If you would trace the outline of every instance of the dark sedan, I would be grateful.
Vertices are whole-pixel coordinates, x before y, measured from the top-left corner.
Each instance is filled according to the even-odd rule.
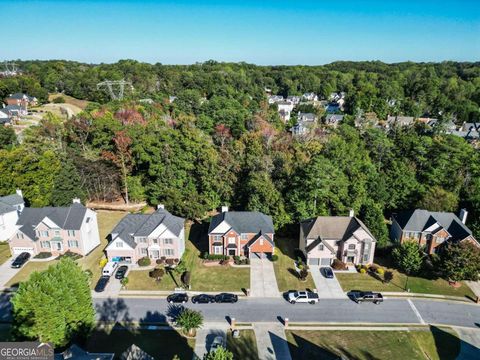
[[[193,296],[191,300],[193,304],[198,303],[214,303],[215,301],[215,297],[211,295],[205,294],[201,294],[199,295]]]
[[[109,281],[110,277],[108,276],[101,276],[96,285],[94,289],[95,292],[103,292],[105,289]]]
[[[234,294],[226,293],[222,293],[215,296],[215,302],[218,303],[236,303],[238,300],[238,296]]]
[[[31,254],[27,252],[22,252],[24,253],[19,254],[12,263],[11,266],[13,268],[21,268],[30,258]]]
[[[167,302],[170,303],[184,303],[188,302],[188,295],[185,293],[176,293],[169,295],[167,298]]]
[[[120,280],[124,278],[128,270],[128,266],[127,266],[124,265],[119,267],[115,274],[115,278]]]
[[[330,279],[334,278],[334,275],[332,269],[329,267],[322,267],[320,270],[324,277]]]

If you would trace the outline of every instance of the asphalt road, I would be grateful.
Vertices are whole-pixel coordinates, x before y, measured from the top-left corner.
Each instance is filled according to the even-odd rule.
[[[480,306],[466,303],[428,300],[386,299],[381,305],[367,304],[358,304],[346,299],[321,300],[318,304],[313,305],[305,304],[298,304],[292,305],[282,299],[251,298],[239,300],[237,304],[185,304],[186,307],[202,311],[206,322],[222,322],[234,317],[238,322],[274,322],[280,319],[289,318],[290,323],[299,322],[344,323],[385,323],[396,324],[415,323],[455,325],[476,328],[480,327]],[[171,307],[165,299],[139,298],[117,298],[113,299],[94,299],[98,319],[102,321],[129,321],[150,323],[155,322],[164,322],[171,319],[178,310],[178,305]]]

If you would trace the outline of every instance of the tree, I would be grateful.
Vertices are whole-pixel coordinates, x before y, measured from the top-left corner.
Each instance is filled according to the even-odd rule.
[[[449,212],[453,212],[457,210],[458,204],[459,199],[457,194],[447,191],[439,186],[433,186],[427,191],[419,203],[419,207],[432,211],[442,212],[443,211]]]
[[[8,149],[10,148],[17,143],[17,138],[14,129],[11,127],[5,126],[1,125],[3,126],[0,126],[0,149]]]
[[[204,360],[233,360],[233,353],[230,351],[221,346],[214,351],[215,352],[210,352],[204,355]]]
[[[373,234],[377,241],[377,246],[381,248],[387,246],[389,242],[388,231],[385,221],[384,215],[380,205],[369,199],[361,208],[360,212],[360,216],[363,221],[367,227]]]
[[[92,301],[88,275],[70,258],[62,258],[59,262],[42,272],[34,272],[27,281],[20,283],[19,289],[12,298],[13,333],[18,340],[25,339],[46,342],[51,342],[56,346],[64,346],[75,337],[84,337],[88,335],[95,323],[95,312]]]
[[[441,254],[441,261],[443,273],[447,279],[456,283],[457,282],[463,280],[468,280],[477,281],[480,270],[480,249],[472,243],[468,241],[463,241],[459,243],[450,243]]]
[[[201,312],[185,308],[180,314],[176,320],[177,325],[179,325],[186,334],[190,336],[195,336],[196,330],[200,328],[203,324],[203,316]]]
[[[61,162],[61,166],[55,177],[52,192],[52,204],[55,206],[69,206],[74,198],[79,198],[83,203],[86,199],[86,192],[80,187],[81,179],[76,168],[71,160],[65,159]]]
[[[392,253],[394,260],[401,270],[405,272],[408,276],[419,271],[422,264],[422,258],[419,247],[417,243],[413,241],[406,240],[399,246],[394,249]]]
[[[155,279],[155,281],[159,282],[163,276],[164,276],[165,272],[164,270],[159,268],[154,268],[156,269],[151,270],[149,274],[150,277],[154,279]]]

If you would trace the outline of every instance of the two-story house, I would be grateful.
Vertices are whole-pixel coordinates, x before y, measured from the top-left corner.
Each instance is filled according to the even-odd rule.
[[[118,223],[109,235],[110,241],[105,250],[109,261],[113,261],[129,263],[136,263],[140,259],[146,257],[153,259],[180,259],[184,253],[185,247],[185,219],[173,215],[162,207],[164,205],[159,205],[156,211],[151,214],[128,214]]]
[[[266,254],[272,254],[275,248],[274,239],[274,228],[272,218],[260,212],[236,211],[228,211],[228,207],[223,206],[221,212],[212,218],[210,224],[208,232],[209,244],[209,253],[236,256],[254,256],[262,257]]]
[[[361,220],[354,216],[353,210],[351,210],[349,216],[321,216],[300,222],[300,231],[299,248],[306,255],[308,265],[329,266],[335,258],[347,264],[370,264],[373,262],[376,240],[369,230]]]
[[[37,104],[37,98],[21,93],[14,93],[7,97],[5,101],[8,105],[15,105],[20,106],[26,109],[30,106],[36,106]]]
[[[15,233],[16,229],[16,224],[18,220],[18,217],[24,208],[24,201],[22,191],[17,189],[15,194],[10,195],[6,196],[0,197],[0,241],[7,241]]]
[[[72,205],[65,207],[24,208],[19,217],[16,224],[16,232],[9,238],[9,243],[12,254],[18,254],[22,252],[28,252],[35,255],[41,252],[50,252],[54,255],[59,255],[68,251],[77,253],[81,255],[85,255],[89,253],[100,244],[96,212],[87,208],[81,204],[79,199],[74,199]]]
[[[480,246],[476,239],[472,236],[472,231],[465,225],[468,213],[463,208],[460,212],[459,217],[453,213],[449,212],[433,212],[421,209],[415,209],[392,215],[392,224],[390,234],[391,239],[396,242],[413,241],[418,242],[419,246],[424,247],[426,253],[431,254],[437,252],[441,245],[449,241],[457,242],[462,241],[470,241],[478,246]]]

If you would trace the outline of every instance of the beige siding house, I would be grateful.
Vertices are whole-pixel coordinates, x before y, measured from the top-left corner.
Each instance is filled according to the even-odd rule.
[[[299,247],[305,255],[309,265],[329,266],[335,258],[347,264],[370,264],[373,262],[376,240],[362,221],[356,217],[351,212],[350,216],[321,216],[303,221],[300,225],[300,232]]]

